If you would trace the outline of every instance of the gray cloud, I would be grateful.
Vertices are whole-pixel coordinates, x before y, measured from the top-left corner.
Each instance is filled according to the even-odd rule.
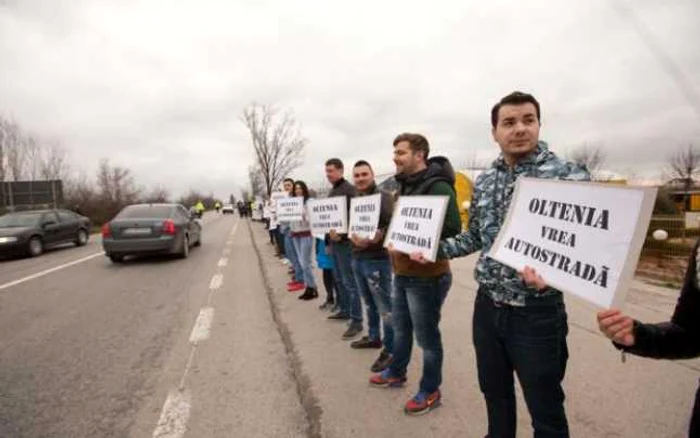
[[[458,166],[474,158],[487,162],[498,154],[490,134],[489,109],[499,97],[515,89],[533,92],[543,105],[543,138],[560,153],[585,142],[603,147],[611,167],[651,176],[658,174],[672,149],[690,142],[700,145],[698,117],[665,67],[636,33],[633,18],[620,13],[605,1],[450,1],[413,4],[403,1],[359,1],[339,5],[334,2],[180,2],[167,5],[152,1],[89,2],[47,1],[0,2],[0,111],[11,115],[24,126],[44,136],[63,140],[77,165],[92,173],[101,157],[132,168],[141,184],[163,184],[176,193],[197,187],[224,196],[247,184],[247,167],[253,162],[249,138],[238,118],[245,104],[256,101],[293,109],[310,142],[297,177],[319,182],[325,158],[336,155],[349,163],[361,158],[370,160],[380,172],[391,172],[391,141],[398,132],[417,131],[427,134],[435,153],[449,156]],[[700,54],[694,46],[700,35],[696,20],[700,6],[695,0],[669,2],[616,0],[633,6],[633,13],[686,75],[695,90],[700,90]]]

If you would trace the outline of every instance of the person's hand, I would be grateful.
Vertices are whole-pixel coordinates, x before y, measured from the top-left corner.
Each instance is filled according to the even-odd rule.
[[[368,247],[368,246],[373,242],[368,239],[359,237],[357,234],[352,234],[350,237],[352,244],[358,248],[363,249]]]
[[[618,344],[626,346],[633,346],[635,343],[635,338],[633,330],[634,323],[633,319],[623,314],[617,309],[607,309],[602,311],[598,312],[597,317],[599,330],[607,337]]]
[[[341,240],[341,236],[334,230],[330,230],[329,235],[331,240],[335,242],[339,242]]]
[[[409,256],[412,261],[422,264],[427,264],[431,262],[425,258],[422,252],[414,252],[409,255]]]
[[[519,272],[519,275],[527,286],[532,287],[539,291],[544,290],[547,286],[543,278],[532,268],[526,265],[522,272]]]

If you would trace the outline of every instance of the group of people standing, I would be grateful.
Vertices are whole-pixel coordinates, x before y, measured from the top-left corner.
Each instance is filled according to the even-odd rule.
[[[454,189],[455,175],[449,160],[443,157],[430,157],[429,141],[421,134],[407,133],[397,135],[392,144],[398,191],[392,194],[379,191],[372,167],[366,160],[357,161],[352,168],[353,185],[344,176],[344,163],[334,157],[325,162],[326,177],[332,186],[328,197],[345,196],[349,198],[381,193],[381,210],[377,232],[372,239],[332,232],[320,239],[312,237],[308,218],[278,226],[275,240],[280,251],[289,260],[291,280],[287,285],[289,291],[304,291],[298,298],[308,300],[319,297],[313,268],[313,258],[323,271],[323,280],[327,295],[321,308],[332,312],[328,319],[348,322],[342,339],[353,339],[364,330],[363,302],[366,313],[367,335],[351,343],[352,348],[373,348],[381,350],[371,367],[370,385],[382,388],[401,386],[407,382],[407,368],[411,359],[414,338],[423,352],[422,374],[416,393],[405,403],[404,412],[410,415],[424,414],[440,405],[441,397],[443,347],[440,329],[441,310],[453,282],[449,259],[482,251],[474,271],[478,286],[472,322],[479,385],[485,399],[489,438],[516,437],[516,410],[514,374],[519,378],[536,437],[569,437],[562,384],[568,360],[567,336],[568,328],[563,296],[530,268],[520,273],[488,257],[488,253],[503,223],[511,201],[516,180],[521,177],[529,177],[586,181],[591,177],[585,168],[559,158],[539,138],[541,116],[539,102],[529,94],[514,92],[501,99],[491,110],[492,136],[502,151],[490,168],[477,178],[469,210],[469,223],[463,233]],[[438,255],[435,262],[426,261],[420,253],[402,254],[383,244],[396,199],[401,196],[445,195],[449,200],[441,232]],[[618,348],[642,355],[641,349],[634,349],[634,333],[657,332],[611,309],[598,314],[601,331],[613,340]],[[292,196],[311,198],[305,182],[286,179],[282,187]],[[697,295],[697,278],[692,277],[694,288],[689,293]]]

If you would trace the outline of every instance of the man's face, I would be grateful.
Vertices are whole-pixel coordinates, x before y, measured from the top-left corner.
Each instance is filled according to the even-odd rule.
[[[284,191],[291,194],[291,193],[294,188],[294,184],[290,181],[286,181],[283,183],[283,187]]]
[[[498,121],[496,127],[492,129],[493,138],[499,145],[507,162],[510,164],[528,155],[536,148],[539,138],[540,123],[537,117],[536,107],[531,103],[527,103],[516,105],[504,105],[500,107],[498,114]]]
[[[359,191],[364,192],[368,190],[372,186],[374,182],[374,176],[373,172],[369,166],[362,165],[356,166],[353,170],[353,174],[354,184]]]
[[[394,146],[394,151],[393,160],[396,166],[396,175],[410,175],[416,172],[422,162],[424,161],[422,152],[415,153],[411,150],[409,141],[401,141]]]
[[[341,179],[342,179],[343,175],[343,170],[335,167],[334,165],[327,165],[325,169],[326,173],[327,180],[332,184],[334,184]]]

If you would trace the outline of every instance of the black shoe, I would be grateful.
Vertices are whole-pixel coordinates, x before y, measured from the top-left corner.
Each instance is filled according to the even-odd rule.
[[[358,349],[378,349],[382,347],[382,342],[379,340],[372,340],[367,336],[363,336],[360,340],[354,341],[350,344],[351,348]]]
[[[377,373],[381,372],[388,367],[391,363],[393,359],[392,355],[387,352],[384,348],[380,353],[379,357],[374,362],[371,367],[371,371]]]
[[[334,302],[331,300],[327,300],[318,308],[321,310],[329,310],[334,306]]]
[[[307,287],[305,291],[302,295],[298,297],[300,300],[310,300],[314,299],[318,297],[318,293],[316,289],[314,288]]]
[[[328,319],[333,320],[347,320],[351,319],[349,315],[341,311],[338,312],[329,316]]]
[[[349,339],[353,338],[357,335],[362,332],[362,324],[354,321],[349,324],[349,325],[347,330],[343,333],[342,338],[346,340]]]

